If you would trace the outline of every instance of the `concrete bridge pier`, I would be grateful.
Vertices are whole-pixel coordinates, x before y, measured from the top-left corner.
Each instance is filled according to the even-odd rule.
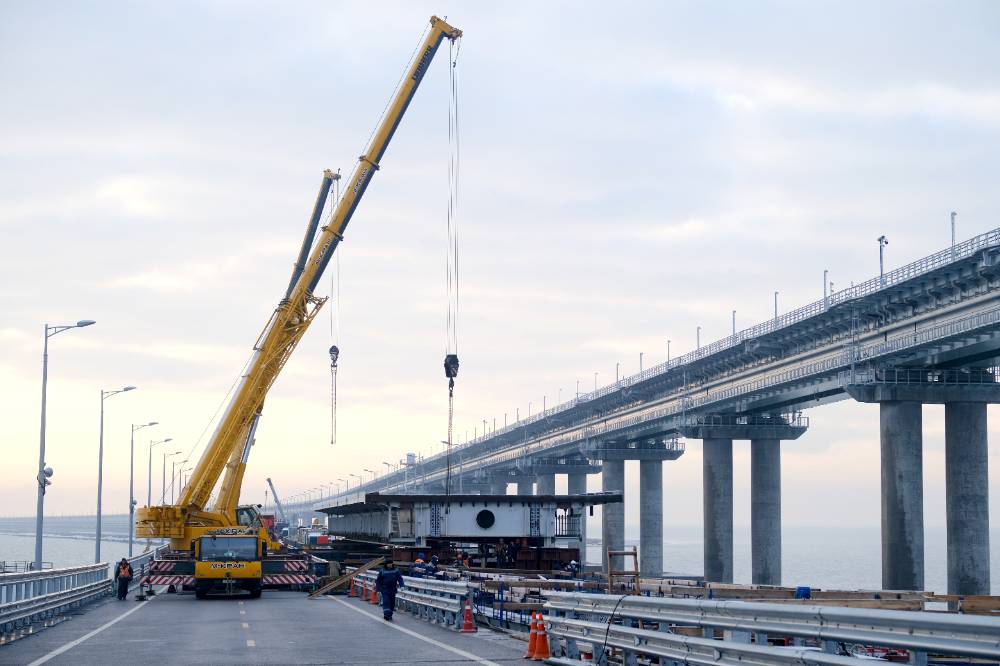
[[[624,503],[616,503],[604,504],[602,508],[603,515],[602,536],[602,562],[604,570],[608,572],[607,550],[624,550]],[[620,460],[604,460],[602,470],[602,491],[607,492],[624,492],[624,459]]]
[[[892,590],[924,590],[924,542],[922,452],[922,403],[914,401],[886,401],[880,403],[881,477],[882,493],[882,588]]]
[[[703,500],[704,522],[704,573],[706,581],[728,583],[733,583],[733,462],[732,439],[711,438],[703,440]]]
[[[544,473],[536,476],[536,495],[555,495],[555,473]]]
[[[640,554],[640,574],[645,577],[658,577],[663,575],[663,464],[661,460],[640,460]]]
[[[846,386],[847,393],[860,402],[879,403],[882,477],[882,586],[887,589],[924,590],[924,544],[922,466],[922,405],[932,403],[945,405],[946,473],[946,496],[948,592],[952,594],[990,594],[990,584],[986,405],[1000,402],[1000,385],[991,373],[982,369],[907,368],[886,370],[862,383]]]
[[[533,495],[533,482],[531,478],[525,477],[517,478],[516,485],[516,495]]]
[[[781,484],[780,439],[751,439],[751,579],[754,584],[781,585]]]
[[[947,534],[947,593],[958,595],[990,595],[990,569],[988,479],[987,404],[983,402],[953,402],[945,403],[946,510]]]

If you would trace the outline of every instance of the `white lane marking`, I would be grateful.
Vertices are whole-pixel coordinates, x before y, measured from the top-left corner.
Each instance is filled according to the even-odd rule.
[[[247,629],[249,628],[249,624],[247,622],[243,622],[242,624],[242,628]]]
[[[240,606],[244,605],[244,602],[243,601],[239,601],[238,603]]]
[[[70,642],[30,663],[28,666],[38,666],[47,662],[53,658],[62,654],[102,632],[140,609],[151,602],[151,600],[140,603],[117,617],[81,637]]]
[[[246,613],[246,611],[245,610],[241,610],[238,612],[242,615],[245,615]]]
[[[246,642],[247,647],[255,647],[255,640],[251,639],[247,639]]]
[[[473,654],[438,641],[393,623],[382,621],[382,618],[378,616],[363,610],[339,598],[328,596],[324,596],[323,598],[340,603],[342,605],[354,611],[380,621],[386,626],[390,627],[410,636],[431,644],[458,655],[484,666],[501,666],[500,664],[485,659]]]

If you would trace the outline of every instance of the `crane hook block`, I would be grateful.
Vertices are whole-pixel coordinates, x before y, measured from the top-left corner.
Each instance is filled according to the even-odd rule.
[[[446,378],[453,379],[458,376],[459,364],[459,360],[457,354],[449,354],[445,356],[444,367]]]
[[[339,349],[335,344],[329,348],[329,353],[331,362],[331,366],[336,367],[339,356]]]

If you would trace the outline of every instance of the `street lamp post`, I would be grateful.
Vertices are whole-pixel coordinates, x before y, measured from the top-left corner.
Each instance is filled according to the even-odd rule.
[[[732,310],[732,335],[735,336],[736,334],[736,309]]]
[[[181,463],[183,471],[183,465],[189,461],[185,459],[181,461],[172,461],[171,491],[171,504],[174,505],[175,493],[175,489],[177,478],[176,465]]]
[[[167,458],[181,453],[181,451],[176,451],[172,453],[164,453],[161,470],[161,504],[166,504],[166,491],[167,489],[165,481],[165,464]]]
[[[45,464],[46,426],[48,349],[48,342],[49,338],[61,332],[74,328],[80,328],[92,325],[97,322],[91,320],[81,320],[73,325],[62,325],[52,326],[45,324],[44,333],[42,390],[41,401],[40,436],[38,473],[36,479],[38,485],[37,496],[35,552],[34,568],[39,571],[42,566],[44,503],[46,487],[52,483],[48,480],[53,474],[52,469]]]
[[[148,449],[148,459],[147,482],[147,506],[151,506],[151,458],[152,448],[157,445],[167,442],[172,441],[172,438],[165,438],[167,439],[155,442],[151,440],[150,441]],[[158,425],[158,422],[151,422],[144,427]]]
[[[133,554],[134,528],[134,511],[136,503],[134,496],[134,436],[136,431],[145,427],[149,427],[157,422],[149,422],[151,423],[141,425],[131,424],[130,447],[130,466],[129,489],[129,527],[129,542],[128,555],[130,558]],[[98,515],[98,521],[100,521],[100,515]],[[103,432],[103,422],[102,424],[102,434]],[[103,417],[103,408],[102,410],[102,419]]]
[[[101,390],[99,441],[97,492],[96,523],[95,538],[95,564],[101,562],[102,514],[103,465],[104,408],[104,401],[108,398],[117,394],[133,390],[137,387],[129,385],[121,389],[108,391]]]
[[[778,316],[778,298],[779,292],[775,290],[774,295],[774,318],[777,322]]]
[[[616,362],[616,384],[619,383],[620,379],[620,362]]]
[[[954,250],[956,243],[956,222],[957,212],[951,211],[950,215],[951,221],[951,239],[952,255],[954,258],[955,250]]]
[[[880,277],[880,286],[885,287],[884,268],[884,247],[889,244],[886,235],[882,235],[877,239],[879,246],[879,255]]]
[[[701,326],[697,326],[696,331],[696,349],[700,349],[700,340]]]
[[[667,362],[669,363],[671,359],[671,341],[669,338],[667,341]]]

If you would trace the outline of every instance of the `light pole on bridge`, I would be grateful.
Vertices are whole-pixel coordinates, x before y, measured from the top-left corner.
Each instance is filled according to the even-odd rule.
[[[885,287],[884,268],[884,249],[887,244],[888,246],[888,238],[884,235],[880,235],[877,240],[879,245],[879,256],[880,278],[880,286]]]
[[[172,441],[171,437],[159,442],[150,441],[148,448],[147,491],[147,506],[151,506],[151,455],[153,447],[162,443]],[[155,421],[145,425],[145,427],[148,427],[159,424]]]
[[[97,322],[90,320],[81,320],[73,325],[60,325],[52,326],[45,324],[44,332],[42,385],[38,473],[36,477],[37,487],[35,554],[34,569],[40,570],[42,565],[43,528],[44,512],[44,498],[47,486],[52,484],[48,479],[52,476],[53,470],[45,464],[47,392],[48,344],[49,338],[63,331],[75,328],[80,328],[92,325]]]
[[[701,326],[697,326],[696,331],[696,349],[700,349],[700,340]]]
[[[776,290],[774,293],[774,318],[776,322],[778,318],[778,299],[779,291]]]
[[[102,525],[102,501],[103,479],[103,446],[104,424],[104,403],[106,399],[112,396],[135,389],[136,387],[130,385],[117,390],[106,391],[102,389],[100,392],[101,396],[100,413],[99,443],[98,466],[97,493],[96,531],[95,536],[95,563],[100,563],[101,551]]]

